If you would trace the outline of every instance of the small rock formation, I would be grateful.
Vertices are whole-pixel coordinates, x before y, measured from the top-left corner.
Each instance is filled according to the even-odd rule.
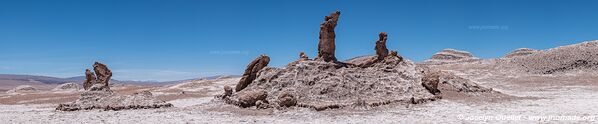
[[[97,62],[95,62],[93,66],[94,67],[94,71],[96,75],[97,78],[96,83],[99,84],[103,85],[103,88],[107,90],[110,90],[109,86],[109,82],[111,78],[112,74],[111,70],[109,70],[107,66],[104,64]]]
[[[340,15],[340,11],[337,11],[327,16],[325,16],[324,22],[321,23],[320,28],[319,38],[318,49],[318,53],[317,60],[322,60],[327,62],[331,62],[337,61],[336,57],[335,56],[335,32],[334,30],[337,24],[338,19]]]
[[[111,90],[109,83],[112,73],[107,67],[107,66],[99,62],[95,62],[93,66],[94,67],[95,75],[88,69],[86,69],[86,80],[84,83],[85,92],[81,93],[79,99],[73,102],[65,104],[60,104],[55,110],[63,111],[67,111],[90,110],[95,109],[112,110],[116,111],[120,110],[133,109],[140,109],[159,108],[172,107],[173,105],[164,101],[158,100],[152,93],[148,91],[144,91],[136,93],[132,95],[121,95],[117,94]]]
[[[31,93],[39,91],[35,88],[29,85],[19,85],[21,86],[17,86],[17,87],[10,90],[5,93]]]
[[[54,88],[52,91],[78,91],[80,90],[80,86],[78,84],[74,83],[65,83],[63,84],[62,84]]]
[[[389,52],[386,46],[387,36],[388,36],[386,32],[381,32],[379,35],[379,39],[375,42],[375,46],[376,56],[374,57],[364,57],[360,59],[353,59],[347,62],[354,64],[358,67],[365,68],[370,67],[377,63],[384,61],[384,59],[388,57],[389,56]],[[391,56],[396,57],[400,59],[400,61],[402,61],[402,57],[399,56],[396,51],[392,51],[394,52],[391,52]]]
[[[520,48],[510,53],[505,56],[506,58],[510,58],[518,56],[524,56],[532,54],[538,52],[538,50],[536,50],[528,48]]]
[[[297,103],[297,101],[295,97],[291,94],[287,92],[285,92],[280,95],[279,96],[278,98],[279,102],[279,106],[282,107],[288,107],[295,106]]]
[[[309,60],[308,56],[303,52],[300,52],[299,57],[300,55],[299,61],[304,61]]]
[[[109,82],[112,75],[112,73],[105,64],[103,64],[99,62],[95,62],[93,66],[94,67],[94,71],[95,73],[92,72],[88,69],[86,69],[85,76],[86,74],[86,79],[84,83],[84,89],[87,90],[92,90],[91,86],[92,87],[97,84],[100,84],[94,88],[93,89],[94,90],[110,90],[109,86]]]
[[[83,85],[85,90],[87,90],[94,84],[95,84],[97,78],[96,78],[95,74],[88,69],[86,69],[85,72],[86,79]]]
[[[383,60],[388,54],[388,50],[386,46],[387,37],[387,33],[385,32],[381,32],[379,35],[379,39],[380,40],[376,41],[375,51],[376,49],[377,59],[379,60]]]
[[[225,87],[224,85],[224,90],[225,92],[223,97],[227,97],[232,96],[233,90],[230,86],[226,85]]]
[[[439,89],[438,90],[438,85],[440,82],[440,72],[438,71],[434,71],[432,72],[424,72],[424,77],[422,79],[422,86],[424,86],[426,90],[427,90],[431,93],[435,95],[441,93]]]
[[[239,98],[240,106],[243,107],[248,107],[255,106],[258,101],[266,102],[267,104],[266,100],[267,96],[267,92],[263,90],[256,90],[254,91],[250,91],[240,95]]]
[[[236,86],[235,89],[237,92],[242,90],[246,87],[256,78],[258,71],[259,71],[268,65],[270,58],[266,55],[262,55],[250,62],[245,71],[242,77],[239,82]]]
[[[435,54],[429,59],[424,62],[423,62],[420,64],[432,65],[449,64],[458,63],[473,62],[482,60],[478,58],[473,56],[470,52],[457,50],[453,49],[445,49]]]

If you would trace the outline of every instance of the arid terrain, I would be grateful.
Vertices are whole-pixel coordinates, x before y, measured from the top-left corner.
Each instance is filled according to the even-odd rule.
[[[169,108],[124,110],[118,111],[106,110],[56,111],[56,106],[61,103],[67,103],[77,99],[84,90],[53,90],[35,85],[39,89],[32,91],[9,92],[0,94],[0,121],[7,123],[389,123],[404,122],[427,123],[474,123],[481,122],[520,123],[535,123],[539,122],[560,123],[592,123],[597,121],[598,101],[598,77],[595,60],[598,55],[598,41],[592,41],[573,45],[544,50],[531,54],[498,58],[461,61],[450,60],[450,62],[440,63],[436,60],[432,63],[426,62],[416,63],[417,65],[437,68],[443,72],[450,72],[479,84],[480,86],[490,88],[501,93],[501,95],[491,94],[464,95],[457,92],[442,92],[442,99],[419,104],[405,104],[401,103],[362,108],[348,107],[318,111],[311,108],[299,107],[292,107],[281,109],[272,108],[258,109],[254,107],[244,108],[228,104],[214,97],[223,93],[224,86],[235,86],[239,81],[241,77],[222,77],[214,79],[197,79],[175,84],[159,86],[147,86],[131,85],[113,86],[112,90],[120,94],[131,94],[141,91],[149,91],[159,99],[174,104]],[[536,61],[534,57],[557,58],[564,64],[551,64],[547,67],[545,61]],[[543,67],[546,71],[534,68],[538,73],[525,70],[533,67]],[[581,65],[577,61],[589,61]],[[519,61],[529,61],[522,65]],[[549,70],[559,69],[558,73]],[[51,84],[45,87],[58,85]],[[582,54],[577,52],[587,52]]]

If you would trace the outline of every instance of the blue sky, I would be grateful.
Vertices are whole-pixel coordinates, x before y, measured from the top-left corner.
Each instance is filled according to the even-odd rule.
[[[389,32],[388,47],[409,59],[422,62],[440,49],[451,48],[469,51],[480,58],[492,58],[499,57],[517,48],[525,47],[539,49],[544,49],[598,39],[598,2],[579,0],[574,1],[560,0],[405,0],[380,1],[362,0],[279,0],[268,1],[232,0],[0,0],[0,74],[25,74],[67,77],[83,75],[85,68],[90,68],[94,61],[100,61],[107,64],[113,70],[115,79],[128,80],[175,80],[223,74],[241,74],[248,62],[261,54],[268,54],[271,58],[270,66],[280,67],[298,58],[298,53],[304,51],[311,57],[316,57],[319,25],[325,16],[338,9],[342,13],[336,31],[337,58],[343,60],[362,55],[374,54],[374,42],[381,31]]]

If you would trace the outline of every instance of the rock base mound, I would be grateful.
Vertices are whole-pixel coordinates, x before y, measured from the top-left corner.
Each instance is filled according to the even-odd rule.
[[[33,93],[38,91],[37,89],[29,85],[22,85],[18,86],[6,92],[7,93]]]
[[[118,95],[110,91],[86,91],[81,94],[80,98],[72,103],[66,104],[60,104],[55,110],[66,111],[89,110],[95,109],[108,110],[115,110],[113,111],[132,109],[138,109],[161,108],[171,107],[174,105],[156,99],[149,91],[145,91],[133,94],[134,95]]]
[[[359,67],[349,67],[335,63],[320,61],[298,61],[292,62],[284,68],[265,68],[260,71],[257,78],[242,91],[234,93],[230,96],[223,95],[219,96],[224,99],[226,103],[237,105],[241,107],[247,107],[256,106],[256,108],[283,108],[295,105],[301,107],[312,108],[316,110],[320,110],[349,107],[372,107],[394,103],[400,103],[417,104],[436,100],[441,98],[441,93],[437,94],[433,94],[430,89],[426,88],[423,84],[429,80],[424,80],[426,72],[430,72],[424,67],[419,67],[412,62],[396,56],[389,56],[380,62],[373,64],[373,66],[365,68]],[[438,90],[452,90],[460,92],[490,92],[492,89],[483,88],[470,81],[448,73],[439,73],[439,76],[435,77],[441,83],[436,87],[432,87]]]

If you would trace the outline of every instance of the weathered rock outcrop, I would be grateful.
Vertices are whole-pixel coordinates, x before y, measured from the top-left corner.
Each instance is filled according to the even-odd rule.
[[[327,16],[325,16],[324,22],[321,23],[320,28],[319,38],[318,49],[318,53],[317,60],[322,60],[327,62],[336,61],[337,61],[336,57],[335,56],[335,30],[334,30],[337,24],[338,19],[340,15],[340,11],[337,11]]]
[[[505,57],[508,58],[520,56],[524,56],[532,54],[538,52],[538,50],[536,50],[528,48],[520,48],[506,55]]]
[[[439,88],[438,90],[438,85],[440,82],[440,72],[438,71],[433,71],[431,72],[424,72],[424,75],[422,79],[422,85],[431,93],[435,95],[439,94],[440,92]]]
[[[243,107],[248,107],[255,106],[258,101],[264,102],[268,103],[266,101],[266,97],[268,96],[266,91],[262,90],[254,90],[256,91],[251,91],[245,92],[245,93],[240,95],[239,98],[240,106]]]
[[[93,66],[94,67],[95,75],[86,68],[86,80],[84,83],[84,87],[86,91],[82,93],[78,100],[71,103],[64,104],[60,104],[55,110],[64,111],[91,110],[92,109],[115,110],[138,109],[159,108],[168,107],[172,107],[173,105],[164,101],[161,101],[154,97],[152,93],[148,91],[144,91],[136,93],[132,95],[119,95],[112,91],[110,88],[109,82],[112,75],[112,73],[107,66],[99,62],[95,62]]]
[[[270,60],[270,58],[266,55],[262,55],[250,62],[245,71],[242,77],[239,82],[236,86],[235,89],[237,92],[242,90],[250,84],[256,77],[258,72],[262,69],[267,66]]]
[[[99,62],[95,62],[93,66],[94,67],[94,71],[97,77],[96,84],[101,84],[105,90],[110,90],[109,83],[110,80],[112,76],[112,72],[108,68],[106,65]]]
[[[299,58],[300,56],[299,61],[304,61],[309,60],[308,56],[303,52],[300,52],[299,56]]]
[[[80,86],[78,84],[74,83],[66,83],[62,84],[54,88],[52,91],[64,92],[65,91],[69,92],[78,91],[80,90]]]
[[[379,39],[380,40],[376,41],[375,51],[376,49],[377,59],[379,60],[383,60],[389,54],[386,46],[387,36],[388,36],[386,32],[381,32],[379,35]]]
[[[278,98],[280,108],[281,107],[288,107],[295,106],[297,103],[297,101],[295,97],[291,94],[287,92],[284,92],[280,94]]]
[[[448,75],[428,73],[426,66],[420,66],[402,57],[395,51],[389,52],[386,47],[387,33],[381,32],[375,46],[376,56],[363,56],[344,62],[338,62],[334,56],[334,28],[341,13],[337,12],[325,17],[325,21],[321,24],[320,41],[318,45],[318,57],[314,60],[301,60],[291,62],[282,68],[276,68],[261,66],[255,67],[261,59],[256,59],[249,64],[242,79],[237,86],[237,91],[229,97],[220,97],[224,102],[245,108],[255,106],[259,109],[275,107],[279,109],[292,106],[311,108],[318,110],[333,109],[354,106],[361,106],[372,107],[394,103],[405,104],[418,104],[442,98],[439,94],[444,88],[450,91],[461,91],[484,92],[491,89],[480,88],[477,84],[454,75]],[[357,64],[352,62],[357,62],[366,64]],[[302,59],[304,54],[300,54]]]
[[[357,66],[358,67],[365,68],[370,67],[377,63],[381,62],[390,55],[391,56],[399,58],[400,61],[402,61],[402,57],[398,55],[396,51],[392,51],[389,55],[389,51],[386,46],[387,39],[387,35],[388,36],[386,32],[381,32],[379,35],[379,39],[375,42],[375,46],[376,56],[368,56],[360,58],[356,58],[348,61],[347,62]]]
[[[88,69],[87,68],[85,73],[86,79],[84,83],[84,89],[87,90],[91,90],[94,85],[96,85],[94,89],[93,87],[93,90],[110,90],[109,86],[109,82],[111,78],[112,74],[111,69],[110,71],[106,65],[99,62],[95,62],[93,66],[95,74]]]
[[[85,72],[86,79],[83,85],[85,90],[88,90],[92,85],[96,83],[97,79],[97,78],[93,72],[92,72],[88,69],[86,69]]]

